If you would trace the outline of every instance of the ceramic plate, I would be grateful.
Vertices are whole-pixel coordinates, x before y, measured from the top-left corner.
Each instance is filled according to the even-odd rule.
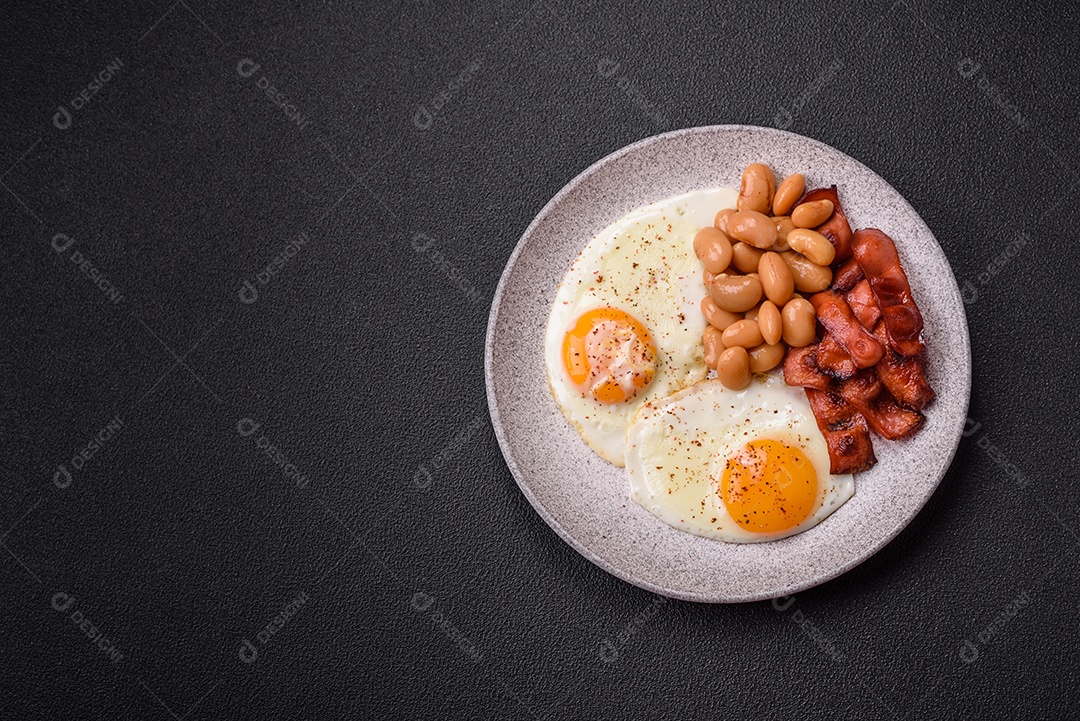
[[[497,438],[514,479],[539,514],[557,533],[586,558],[617,577],[659,594],[699,602],[741,602],[785,596],[834,578],[872,555],[903,529],[922,508],[946,472],[963,432],[970,390],[971,364],[967,325],[962,300],[947,259],[926,224],[898,192],[866,166],[825,144],[788,132],[748,126],[713,126],[676,131],[642,140],[600,160],[571,181],[544,208],[525,231],[508,262],[496,292],[487,329],[485,367],[488,403]],[[738,187],[742,169],[753,161],[769,164],[780,179],[793,172],[805,173],[808,187],[837,184],[852,228],[877,227],[893,237],[924,318],[929,381],[937,393],[922,430],[908,441],[892,442],[873,436],[878,463],[868,472],[857,474],[855,496],[819,525],[803,533],[775,542],[735,545],[698,537],[670,527],[630,500],[625,472],[596,456],[564,419],[548,388],[543,362],[543,332],[557,288],[574,259],[594,234],[635,208],[694,190],[719,186]]]

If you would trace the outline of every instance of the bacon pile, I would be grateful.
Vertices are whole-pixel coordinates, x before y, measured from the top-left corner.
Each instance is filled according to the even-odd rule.
[[[935,396],[925,377],[923,345],[920,338],[923,322],[891,238],[876,228],[852,232],[834,187],[807,192],[798,203],[827,198],[833,201],[836,211],[818,230],[832,242],[837,250],[832,288],[810,296],[818,321],[818,342],[802,348],[791,348],[784,362],[785,383],[804,387],[819,428],[827,441],[832,473],[852,473],[868,469],[876,462],[869,431],[891,440],[909,437],[920,429],[925,420],[921,411]]]

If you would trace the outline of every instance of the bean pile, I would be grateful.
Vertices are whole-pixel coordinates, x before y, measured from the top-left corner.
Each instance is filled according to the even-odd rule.
[[[796,204],[806,188],[803,174],[791,174],[777,186],[773,171],[764,164],[751,164],[743,171],[736,209],[720,210],[712,227],[702,228],[693,239],[694,250],[704,267],[704,280],[708,293],[700,305],[708,324],[703,336],[706,362],[725,386],[737,391],[749,386],[751,374],[769,371],[781,363],[788,348],[802,348],[815,341],[815,307],[803,296],[827,289],[834,278],[830,265],[837,254],[830,240],[815,230],[833,216],[834,203],[827,199]]]

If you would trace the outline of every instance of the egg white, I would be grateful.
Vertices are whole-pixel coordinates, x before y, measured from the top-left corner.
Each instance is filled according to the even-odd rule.
[[[696,535],[734,543],[751,543],[769,541],[800,533],[820,523],[854,494],[853,475],[832,475],[826,442],[817,426],[803,389],[786,385],[780,373],[758,375],[747,389],[733,392],[714,379],[705,380],[668,397],[655,400],[642,407],[627,431],[626,468],[634,501],[671,526]],[[752,440],[769,439],[789,443],[801,449],[813,466],[818,479],[818,495],[811,514],[795,528],[775,532],[753,532],[740,527],[729,514],[719,494],[721,476],[727,459]]]
[[[702,278],[703,267],[693,251],[693,237],[701,227],[711,226],[718,210],[735,207],[736,189],[718,188],[678,196],[637,209],[604,229],[588,243],[561,282],[548,321],[545,337],[545,366],[553,396],[568,421],[595,452],[614,465],[623,466],[626,430],[639,409],[649,400],[663,398],[706,377],[702,337],[706,324],[699,307],[706,292]],[[657,347],[657,371],[651,383],[633,399],[621,404],[604,404],[584,396],[570,379],[561,356],[564,336],[583,313],[605,305],[620,309],[637,318],[648,329]]]

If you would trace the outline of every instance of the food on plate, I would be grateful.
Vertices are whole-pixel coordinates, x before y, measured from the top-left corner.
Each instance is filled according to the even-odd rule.
[[[784,227],[790,251],[779,254],[791,271],[796,292],[808,295],[817,327],[811,333],[804,324],[793,332],[785,328],[784,340],[791,348],[783,362],[786,383],[805,388],[822,433],[826,435],[834,469],[863,471],[875,462],[867,429],[891,441],[912,436],[926,421],[921,412],[935,395],[925,376],[921,332],[924,324],[891,237],[877,229],[852,230],[840,200],[837,185],[806,191],[791,208],[783,208],[790,216],[774,219],[778,228]],[[782,310],[782,318],[795,320],[798,306]]]
[[[788,234],[796,228],[789,216],[779,216],[772,219],[777,231],[776,239],[771,250],[778,252],[789,250],[791,249],[787,241]]]
[[[731,391],[716,379],[702,381],[669,397],[651,401],[640,410],[627,432],[626,468],[633,500],[673,527],[698,535],[734,543],[749,543],[774,540],[805,531],[821,522],[854,494],[854,481],[849,473],[833,473],[826,437],[819,431],[810,403],[802,390],[786,385],[780,375],[772,373],[742,392]]]
[[[778,253],[769,251],[763,254],[759,261],[758,270],[759,278],[765,295],[774,305],[781,306],[789,300],[794,292],[794,280],[788,267]]]
[[[852,251],[851,247],[853,234],[845,213],[839,199],[837,187],[834,185],[828,188],[820,188],[806,192],[796,204],[796,208],[800,205],[828,199],[833,205],[833,213],[831,217],[815,229],[832,243],[835,249],[835,260],[842,263],[852,257]]]
[[[855,284],[844,296],[856,317],[865,328],[874,329],[881,314],[874,298],[868,282],[864,279]]]
[[[831,289],[839,291],[848,291],[864,278],[862,270],[855,259],[853,257],[839,265],[834,274]]]
[[[762,335],[764,342],[770,345],[775,345],[780,342],[782,335],[783,324],[781,313],[777,305],[770,300],[765,300],[758,309],[755,317]]]
[[[721,273],[713,277],[707,285],[708,294],[721,309],[737,313],[744,312],[756,306],[760,301],[762,294],[762,286],[759,278],[749,275],[732,275]]]
[[[714,227],[726,233],[727,231],[727,222],[731,215],[738,211],[732,206],[731,208],[725,208],[717,212],[717,213],[714,217]]]
[[[733,245],[732,267],[739,272],[746,274],[758,271],[760,260],[764,255],[764,251],[758,249],[746,243],[738,242]]]
[[[922,412],[935,396],[926,378],[921,316],[892,238],[876,228],[852,231],[836,186],[807,190],[805,175],[793,173],[779,182],[770,167],[755,162],[743,171],[739,190],[720,188],[685,194],[636,210],[609,226],[586,245],[559,286],[545,333],[545,363],[552,392],[565,417],[594,451],[615,465],[625,466],[633,500],[673,527],[704,537],[737,543],[773,540],[804,531],[828,516],[854,494],[854,476],[877,463],[870,432],[892,441],[910,437],[926,423]]]
[[[719,380],[729,388],[745,388],[749,385],[751,377],[749,352],[745,348],[738,346],[725,349],[719,356],[715,368]]]
[[[751,373],[763,373],[779,366],[783,359],[786,351],[785,345],[781,343],[769,343],[767,339],[763,344],[756,346],[748,351],[749,369]]]
[[[883,359],[875,368],[878,377],[888,391],[901,406],[919,412],[936,396],[926,379],[922,355],[910,356],[903,356],[888,348],[888,339],[883,322],[879,321],[874,326],[875,335],[887,348]]]
[[[810,229],[820,226],[831,217],[834,211],[834,206],[832,201],[826,198],[824,199],[805,202],[800,204],[791,211],[790,219],[795,227],[801,229]]]
[[[716,366],[722,353],[726,350],[722,338],[722,331],[715,327],[710,326],[705,329],[703,334],[704,352],[704,358],[706,365],[712,368]]]
[[[923,349],[920,337],[923,326],[922,316],[912,296],[906,275],[902,269],[894,242],[880,230],[869,229],[856,232],[853,242],[855,257],[868,281],[876,302],[881,311],[891,348],[903,356],[915,356]]]
[[[818,344],[814,360],[818,368],[835,379],[845,380],[854,376],[858,370],[858,366],[849,354],[839,343],[833,335],[826,333]]]
[[[833,276],[829,264],[836,252],[827,238],[806,225],[812,221],[831,222],[835,205],[828,199],[805,203],[798,216],[803,227],[797,227],[791,216],[768,216],[767,212],[792,212],[804,198],[805,178],[797,173],[777,184],[771,169],[762,164],[752,164],[744,170],[735,209],[721,208],[713,217],[712,226],[700,228],[694,240],[695,253],[703,266],[703,278],[710,300],[700,306],[710,328],[703,339],[709,350],[706,361],[728,389],[741,390],[749,385],[753,374],[767,372],[781,363],[790,341],[805,346],[815,339],[813,306],[797,293],[812,293],[828,288]],[[758,317],[764,307],[764,318]]]
[[[737,193],[731,188],[691,193],[639,209],[610,225],[589,242],[572,265],[557,290],[545,333],[544,356],[549,385],[562,413],[590,447],[604,459],[620,467],[624,462],[625,432],[637,410],[650,399],[665,397],[706,377],[703,337],[707,324],[700,308],[706,295],[702,280],[703,267],[695,252],[693,239],[701,228],[711,224],[718,207],[734,207]]]
[[[769,212],[773,199],[776,187],[775,178],[772,169],[763,164],[751,164],[744,170],[741,180],[740,190],[736,205],[738,210],[755,212],[761,215]]]
[[[864,417],[841,397],[831,392],[806,387],[805,392],[820,430],[826,440],[830,462],[830,472],[835,474],[860,472],[868,469],[876,463],[867,423]]]
[[[815,312],[811,303],[802,297],[794,297],[783,308],[781,312],[782,320],[782,336],[785,343],[792,348],[800,348],[808,345],[813,341],[815,334]]]
[[[707,322],[713,327],[719,331],[721,331],[733,323],[744,318],[741,314],[724,310],[720,308],[712,298],[707,295],[701,301],[700,308]]]
[[[757,249],[771,248],[776,240],[777,232],[777,227],[770,217],[754,210],[739,210],[728,218],[726,232],[732,239],[743,242]]]
[[[780,256],[788,267],[793,279],[795,290],[801,293],[814,293],[829,287],[832,280],[833,274],[830,267],[817,264],[793,250],[780,252]],[[789,243],[791,235],[789,233]]]
[[[799,172],[788,176],[779,184],[774,195],[772,206],[772,214],[777,217],[789,215],[796,202],[803,194],[805,187],[805,176]]]
[[[831,377],[821,368],[816,359],[818,346],[809,346],[789,353],[784,362],[784,377],[787,384],[831,393],[841,397],[863,416],[874,431],[889,440],[896,440],[910,436],[919,429],[924,421],[922,413],[900,406],[879,379],[874,369],[865,369],[857,371],[850,377],[843,380]]]
[[[808,228],[797,227],[788,233],[787,240],[790,249],[797,252],[813,263],[819,266],[829,266],[835,257],[835,249],[829,240],[819,232]]]
[[[810,301],[814,307],[818,321],[850,356],[857,368],[868,368],[878,364],[884,353],[884,348],[858,320],[845,299],[834,291],[826,290],[811,296]]]
[[[788,385],[824,391],[831,390],[833,379],[820,369],[816,361],[818,346],[808,346],[793,349],[785,356],[783,371],[785,381]]]
[[[707,226],[703,228],[695,235],[693,244],[695,253],[702,263],[706,271],[715,274],[721,273],[729,266],[732,255],[732,247],[730,242],[723,232],[714,227]]]
[[[722,332],[721,339],[725,348],[740,347],[748,349],[761,345],[764,341],[757,319],[747,318],[734,323]]]

